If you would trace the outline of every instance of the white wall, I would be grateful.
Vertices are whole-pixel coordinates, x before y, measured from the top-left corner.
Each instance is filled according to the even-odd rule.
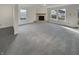
[[[14,30],[14,34],[17,34],[18,32],[18,21],[19,23],[18,18],[18,5],[14,5],[13,8],[13,24]]]
[[[27,16],[26,23],[29,23],[34,21],[36,17],[35,15],[36,13],[36,8],[31,7],[27,7],[23,6],[25,7],[19,5],[19,10],[18,8],[19,12],[18,10],[19,17],[18,15],[20,21],[20,12],[19,14],[20,9],[26,9],[27,11]]]
[[[31,23],[32,22],[36,20],[36,8],[28,8],[28,19]]]
[[[3,28],[13,26],[13,9],[12,5],[7,5],[9,4],[5,5],[7,4],[3,4],[1,5],[0,6],[0,28]]]
[[[78,21],[77,12],[77,8],[79,8],[79,5],[68,5],[64,6],[54,7],[48,8],[48,17],[51,22],[53,22],[66,25],[74,27],[77,27],[78,25]],[[53,10],[51,9],[56,10],[62,9],[65,8],[66,10],[66,20],[64,21],[60,21],[56,20],[56,21],[52,19],[51,21],[50,16],[50,10]],[[70,16],[70,14],[71,14],[71,15]]]

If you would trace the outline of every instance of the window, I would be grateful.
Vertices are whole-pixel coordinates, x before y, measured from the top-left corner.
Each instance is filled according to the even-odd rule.
[[[27,12],[27,10],[25,9],[21,9],[20,12],[20,19],[22,20],[26,20]]]
[[[57,17],[57,10],[51,10],[51,18],[56,19]]]
[[[66,16],[66,9],[60,9],[58,10],[51,10],[51,17],[52,19],[65,20]]]
[[[61,20],[65,20],[66,14],[66,9],[61,9],[59,10],[58,11],[58,19]]]

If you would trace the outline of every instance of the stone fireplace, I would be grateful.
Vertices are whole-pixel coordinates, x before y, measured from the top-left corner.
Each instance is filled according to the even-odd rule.
[[[47,14],[43,13],[37,13],[36,16],[36,20],[39,21],[45,21],[45,17],[47,17],[45,15]]]

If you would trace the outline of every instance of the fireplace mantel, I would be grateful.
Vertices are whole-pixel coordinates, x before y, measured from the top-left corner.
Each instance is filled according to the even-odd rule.
[[[36,13],[36,15],[46,15],[46,13]]]

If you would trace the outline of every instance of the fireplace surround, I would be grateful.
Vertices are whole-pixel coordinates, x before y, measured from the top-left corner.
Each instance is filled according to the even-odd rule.
[[[36,15],[37,21],[45,21],[45,15],[47,14],[43,13],[37,13]]]

